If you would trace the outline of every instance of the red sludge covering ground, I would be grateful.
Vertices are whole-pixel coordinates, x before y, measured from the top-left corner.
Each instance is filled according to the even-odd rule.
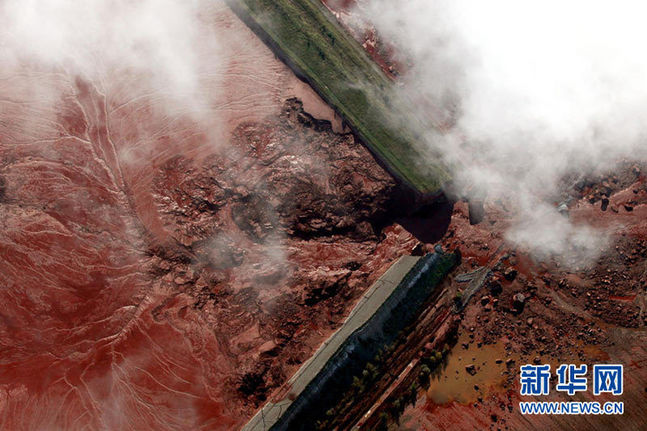
[[[146,76],[118,72],[97,80],[32,63],[20,63],[0,71],[0,406],[0,430],[88,429],[227,430],[239,428],[341,322],[359,296],[400,255],[409,254],[420,242],[394,221],[400,189],[352,135],[334,133],[326,119],[338,133],[344,130],[330,109],[286,68],[223,4],[216,2],[204,15],[223,31],[234,34],[231,58],[220,62],[219,79],[206,78],[209,116],[197,119],[161,105],[162,95],[147,91]],[[631,167],[606,178],[594,178],[574,194],[569,217],[599,226],[615,226],[617,247],[590,267],[574,270],[534,263],[520,250],[512,250],[502,239],[510,216],[502,203],[486,201],[484,222],[470,226],[465,202],[456,203],[443,245],[461,250],[463,262],[457,273],[487,264],[495,274],[465,309],[457,343],[441,376],[419,392],[417,404],[407,407],[398,424],[401,429],[639,429],[646,395],[644,258],[647,254],[646,195],[642,171]],[[626,414],[618,421],[596,417],[524,418],[516,412],[518,364],[543,361],[624,362]],[[522,292],[526,301],[522,312],[513,309],[514,297]],[[609,195],[608,210],[599,205]]]
[[[373,229],[385,216],[397,186],[352,135],[339,135],[303,111],[297,95],[309,111],[335,121],[332,111],[285,67],[222,3],[205,12],[220,29],[238,35],[218,81],[213,81],[212,120],[204,122],[157,106],[160,95],[146,92],[145,76],[118,72],[99,81],[41,65],[22,63],[2,70],[0,95],[0,302],[0,428],[9,430],[90,429],[233,429],[245,423],[270,391],[285,381],[340,322],[364,289],[397,257],[410,251],[418,242],[397,225]]]

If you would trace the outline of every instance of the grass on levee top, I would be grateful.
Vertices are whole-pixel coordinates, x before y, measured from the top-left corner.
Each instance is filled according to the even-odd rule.
[[[393,174],[405,181],[422,193],[435,194],[450,178],[444,166],[427,155],[423,150],[421,123],[407,109],[408,105],[401,95],[395,91],[395,85],[366,53],[359,43],[343,28],[319,0],[227,0],[233,9],[256,31],[261,30],[263,38],[273,46],[290,66],[313,86],[326,102],[333,106],[372,151],[377,155]]]

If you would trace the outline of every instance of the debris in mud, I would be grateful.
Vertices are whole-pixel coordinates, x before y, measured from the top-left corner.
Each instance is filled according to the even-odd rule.
[[[603,198],[601,201],[601,209],[602,211],[606,211],[608,207],[609,203],[609,199],[607,198]]]
[[[455,297],[456,311],[462,310],[467,304],[473,295],[477,293],[486,282],[491,273],[489,269],[485,267],[481,267],[466,273],[460,274],[455,278],[458,283],[469,283],[467,287],[459,291]]]
[[[512,281],[517,277],[518,271],[512,267],[508,267],[503,274],[506,280],[511,281]]]
[[[526,299],[525,295],[522,293],[518,293],[514,295],[513,300],[513,306],[517,313],[521,313],[523,311]]]
[[[451,354],[464,355],[473,346],[484,348],[501,343],[501,350],[492,361],[492,366],[505,365],[500,374],[502,379],[481,402],[476,399],[466,400],[466,405],[434,403],[427,397],[426,401],[406,410],[403,415],[408,420],[401,426],[421,429],[444,429],[458,410],[476,424],[491,419],[490,414],[497,414],[498,423],[515,424],[509,429],[523,429],[513,406],[518,383],[518,365],[522,364],[572,360],[593,363],[614,360],[628,364],[635,360],[636,352],[625,348],[634,344],[626,339],[628,333],[641,340],[644,321],[644,265],[647,249],[644,214],[647,203],[647,192],[643,179],[628,169],[596,180],[585,180],[573,194],[569,214],[574,223],[591,223],[597,228],[611,225],[618,229],[613,239],[614,247],[602,254],[597,261],[577,267],[566,267],[553,260],[534,261],[521,250],[512,250],[505,242],[505,221],[509,213],[497,203],[488,204],[488,219],[500,219],[502,223],[471,225],[467,205],[457,204],[448,235],[443,240],[443,244],[458,247],[462,252],[466,272],[482,266],[491,267],[492,274],[485,284],[487,291],[479,296],[479,301],[470,302],[462,312],[462,341]],[[468,385],[478,384],[479,388],[492,387],[480,383],[485,369],[482,364],[471,361],[478,372],[473,377],[465,370]],[[451,285],[457,289],[465,291],[462,279],[456,276]],[[631,398],[635,402],[637,389],[634,383]],[[643,382],[647,376],[636,368]],[[638,385],[641,398],[645,387]]]

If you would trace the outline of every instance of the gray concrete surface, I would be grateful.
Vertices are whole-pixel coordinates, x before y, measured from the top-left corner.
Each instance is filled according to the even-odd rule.
[[[290,389],[288,393],[280,399],[270,401],[243,427],[241,431],[265,431],[271,428],[292,403],[319,372],[351,334],[367,322],[384,301],[391,295],[400,282],[420,258],[416,256],[402,256],[371,286],[354,307],[340,328],[327,339],[318,349],[309,360],[305,362],[286,384]]]

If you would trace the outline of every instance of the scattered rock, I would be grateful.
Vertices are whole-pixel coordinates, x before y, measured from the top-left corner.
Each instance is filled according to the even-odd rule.
[[[601,201],[601,209],[602,211],[606,211],[608,207],[609,203],[609,199],[605,198],[604,197]]]
[[[498,281],[494,281],[489,284],[489,288],[492,295],[497,296],[502,292],[502,285]]]
[[[511,267],[509,267],[505,270],[504,275],[504,277],[509,281],[513,281],[517,276],[518,272],[517,270]]]
[[[525,304],[526,298],[524,294],[522,293],[518,293],[514,295],[513,300],[513,306],[516,311],[520,313],[523,309]]]
[[[490,300],[489,296],[483,296],[481,299],[481,304],[484,305],[488,304]]]

